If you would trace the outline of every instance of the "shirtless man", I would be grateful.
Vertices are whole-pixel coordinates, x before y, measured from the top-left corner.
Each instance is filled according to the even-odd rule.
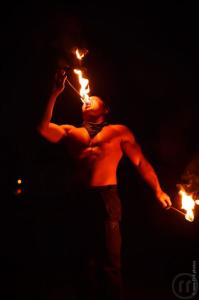
[[[141,175],[153,190],[156,198],[163,207],[167,209],[171,206],[171,201],[169,196],[162,190],[157,176],[153,168],[144,156],[130,129],[123,125],[113,125],[106,123],[106,117],[109,111],[103,100],[96,96],[90,96],[91,104],[89,105],[82,104],[82,111],[83,123],[82,127],[77,127],[70,125],[58,125],[51,122],[51,119],[54,105],[57,98],[63,91],[65,87],[65,83],[67,76],[63,70],[58,75],[43,118],[38,128],[40,134],[52,143],[57,143],[63,139],[67,139],[69,147],[77,166],[76,173],[79,184],[85,187],[85,190],[90,191],[90,196],[87,192],[86,198],[81,194],[83,205],[89,211],[93,218],[84,218],[83,225],[85,220],[92,219],[93,223],[87,226],[87,231],[92,227],[93,239],[89,236],[88,241],[94,241],[96,236],[96,257],[98,257],[98,265],[105,278],[107,295],[107,299],[122,299],[121,293],[121,259],[120,261],[121,247],[120,223],[121,217],[121,205],[117,190],[117,167],[123,155],[127,155],[131,162],[137,169]],[[100,296],[101,299],[105,299],[105,296]],[[93,295],[90,299],[94,299]],[[91,199],[89,203],[88,199]]]

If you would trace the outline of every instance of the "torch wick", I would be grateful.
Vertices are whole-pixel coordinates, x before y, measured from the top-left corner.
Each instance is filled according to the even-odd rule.
[[[185,213],[178,209],[172,206],[170,208],[183,215],[183,216],[187,215]]]

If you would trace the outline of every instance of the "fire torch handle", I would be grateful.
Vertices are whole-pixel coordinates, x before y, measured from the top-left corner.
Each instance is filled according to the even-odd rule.
[[[172,206],[170,208],[183,215],[183,216],[187,215],[185,213],[178,209]]]
[[[80,97],[82,101],[82,98],[79,92],[78,91],[72,84],[68,79],[69,78],[66,79],[71,88],[80,96]]]

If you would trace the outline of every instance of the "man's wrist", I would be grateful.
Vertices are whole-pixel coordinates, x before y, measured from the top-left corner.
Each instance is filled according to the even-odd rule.
[[[162,193],[163,192],[161,188],[159,186],[155,191],[156,196],[159,197]]]

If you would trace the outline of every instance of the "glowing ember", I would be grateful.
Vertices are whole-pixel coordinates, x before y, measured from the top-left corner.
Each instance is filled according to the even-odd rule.
[[[88,93],[89,95],[90,90],[89,85],[89,81],[88,79],[83,77],[82,72],[82,71],[78,69],[74,69],[74,72],[78,75],[79,79],[80,87],[81,85],[80,92],[82,102],[86,104],[86,105],[90,105],[91,103],[90,99]]]
[[[189,222],[193,222],[194,218],[194,214],[193,209],[194,211],[195,204],[199,205],[199,200],[194,200],[192,197],[192,195],[188,194],[183,190],[180,190],[179,193],[181,195],[182,203],[182,210],[183,208],[186,212],[185,216],[186,220],[191,221]]]

